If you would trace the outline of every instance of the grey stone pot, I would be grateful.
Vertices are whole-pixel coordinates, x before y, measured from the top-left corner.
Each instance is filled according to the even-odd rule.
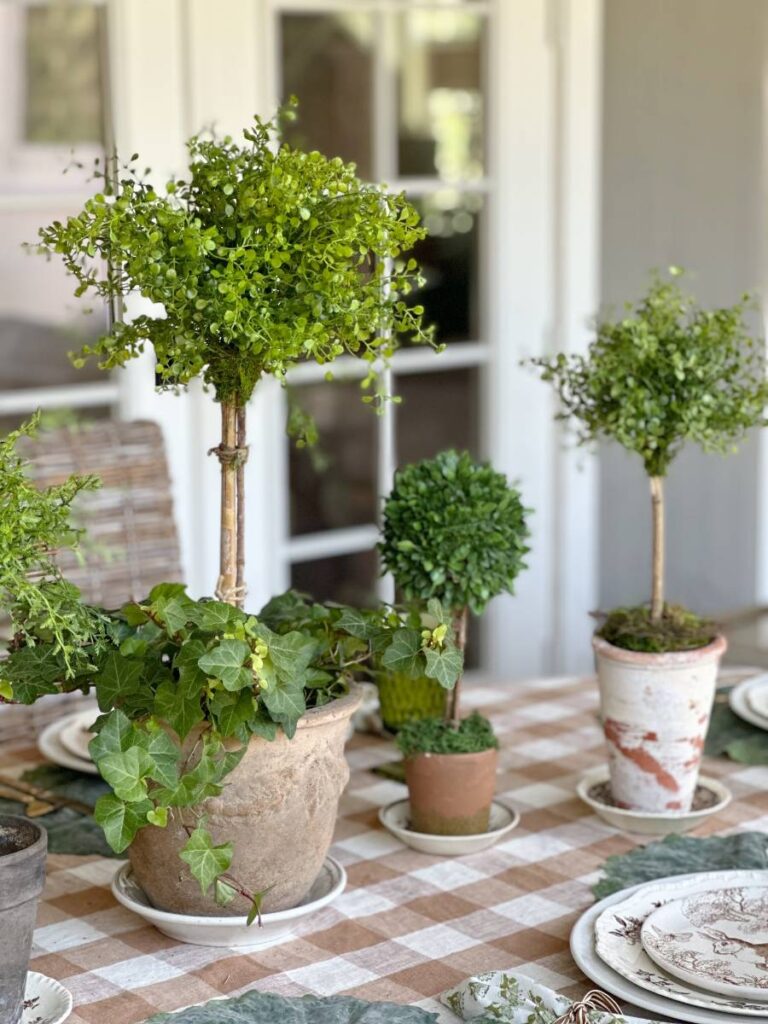
[[[0,1024],[16,1024],[21,1019],[23,1000],[38,899],[44,885],[47,844],[47,833],[42,827],[23,817],[0,815]]]

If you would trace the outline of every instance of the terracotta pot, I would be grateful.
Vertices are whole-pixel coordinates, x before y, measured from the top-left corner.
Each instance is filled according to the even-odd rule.
[[[0,1024],[16,1024],[20,1021],[38,900],[44,886],[47,845],[47,831],[25,818],[2,815],[0,819]]]
[[[377,676],[376,682],[378,689],[381,717],[385,727],[394,733],[408,721],[432,717],[442,717],[446,711],[447,691],[438,682],[425,676],[414,678],[404,673],[382,671]]]
[[[231,841],[235,847],[230,873],[247,891],[260,892],[267,889],[262,908],[265,912],[288,909],[300,903],[319,874],[332,840],[340,797],[350,775],[343,751],[351,717],[361,701],[358,689],[323,707],[309,710],[299,722],[295,736],[290,741],[280,729],[273,742],[252,736],[246,755],[225,781],[224,792],[194,810],[207,816],[206,825],[216,844]],[[150,826],[140,830],[128,852],[138,882],[156,908],[172,912],[202,915],[241,915],[248,912],[248,902],[239,896],[224,909],[216,905],[211,894],[205,897],[178,854],[188,839],[183,825],[194,827],[196,815],[189,810],[172,810],[166,829]],[[185,747],[195,742],[192,733],[185,742]]]
[[[604,731],[608,745],[612,792],[617,805],[627,809],[650,812],[690,810],[698,778],[700,763],[714,698],[719,663],[727,645],[724,637],[719,636],[707,646],[689,651],[654,654],[624,650],[594,635],[593,643],[596,659]]]
[[[488,831],[490,808],[494,796],[498,750],[490,749],[477,753],[447,754],[419,754],[405,759],[405,776],[409,791],[410,809],[410,828],[414,831],[437,835],[475,835]]]

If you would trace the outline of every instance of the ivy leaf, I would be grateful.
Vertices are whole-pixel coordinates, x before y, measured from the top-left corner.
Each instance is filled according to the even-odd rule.
[[[151,589],[148,600],[150,605],[155,605],[162,601],[186,596],[186,585],[178,583],[169,583],[165,582],[156,585]]]
[[[226,689],[236,691],[253,684],[252,672],[244,667],[244,663],[250,656],[250,648],[246,642],[236,639],[224,639],[199,659],[198,666],[207,675],[221,680]]]
[[[105,837],[110,847],[119,854],[126,850],[139,830],[146,825],[147,814],[153,809],[152,804],[148,799],[137,803],[126,803],[112,793],[101,796],[97,801],[94,810],[94,818],[104,831]]]
[[[194,726],[200,723],[204,717],[200,699],[202,686],[207,679],[194,665],[181,670],[178,682],[168,679],[162,682],[156,691],[153,708],[155,716],[167,722],[181,740],[185,738]]]
[[[143,801],[147,796],[146,778],[152,770],[152,763],[148,754],[139,747],[133,746],[126,750],[107,754],[97,762],[100,774],[111,787],[118,798],[129,803]]]
[[[401,672],[414,677],[420,673],[421,640],[420,631],[407,627],[396,630],[391,644],[385,651],[381,660],[384,667],[394,672]]]
[[[108,656],[101,672],[96,681],[96,692],[100,710],[107,711],[124,703],[132,697],[141,695],[141,678],[144,666],[141,661],[124,658],[117,652],[112,652]]]
[[[124,605],[121,609],[121,614],[127,623],[132,626],[140,626],[150,620],[145,609],[137,603],[131,602]]]
[[[196,614],[197,624],[202,631],[215,634],[220,634],[226,631],[233,621],[241,616],[238,609],[224,602],[212,600],[198,605]]]
[[[257,636],[267,644],[271,661],[279,675],[298,677],[302,675],[311,661],[317,649],[317,643],[313,638],[294,630],[283,634],[274,633],[259,622],[255,631]]]
[[[143,747],[151,761],[151,767],[148,771],[148,776],[165,787],[173,787],[178,783],[179,766],[181,755],[181,749],[162,728],[154,721],[150,720],[143,729],[137,729],[137,734]]]
[[[156,601],[153,605],[156,615],[164,624],[170,635],[181,633],[196,615],[196,609],[194,603],[185,595],[179,595]]]
[[[227,871],[231,864],[233,852],[232,842],[214,846],[212,837],[209,832],[202,827],[198,827],[193,832],[180,852],[180,856],[189,866],[191,873],[200,885],[201,891],[205,895],[221,874]]]
[[[274,687],[262,692],[261,699],[273,718],[281,724],[287,736],[291,739],[295,733],[297,723],[306,710],[306,704],[302,685],[279,676]]]
[[[346,632],[355,637],[362,640],[370,640],[379,633],[381,629],[380,623],[371,620],[371,616],[358,609],[344,607],[336,623],[336,628]]]
[[[14,698],[24,704],[32,704],[41,696],[57,692],[56,682],[63,676],[63,669],[60,661],[50,646],[26,647],[12,653],[3,666],[3,672],[12,683]]]
[[[426,662],[425,675],[430,678],[435,679],[444,689],[452,689],[461,675],[463,664],[462,653],[456,648],[446,648],[439,650],[427,648],[424,652]]]
[[[159,828],[164,828],[167,826],[168,816],[168,808],[163,806],[150,809],[146,815],[147,822]]]
[[[124,752],[131,746],[134,740],[135,732],[133,724],[121,710],[113,709],[105,715],[99,717],[94,725],[93,730],[96,734],[89,744],[89,752],[93,760],[97,763],[109,754]]]
[[[245,727],[253,715],[254,707],[253,694],[249,691],[242,691],[238,693],[223,692],[218,691],[208,706],[216,718],[218,730],[223,737],[236,736],[245,742]]]
[[[226,906],[230,904],[236,895],[236,891],[232,886],[218,878],[214,881],[214,895],[216,903],[221,906]]]

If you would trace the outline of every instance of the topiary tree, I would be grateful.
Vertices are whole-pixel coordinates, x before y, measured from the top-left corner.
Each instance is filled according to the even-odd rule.
[[[504,477],[487,463],[475,463],[467,452],[445,451],[432,459],[409,465],[396,473],[393,489],[384,504],[382,540],[379,549],[385,570],[391,572],[397,586],[407,600],[438,601],[453,617],[459,649],[465,648],[468,611],[481,615],[492,598],[503,592],[514,593],[514,581],[525,565],[529,532],[519,492]],[[459,721],[460,679],[455,684],[447,716],[455,724]]]
[[[243,466],[247,456],[245,407],[258,383],[266,375],[284,381],[287,370],[301,359],[325,364],[344,354],[365,360],[371,367],[363,383],[366,403],[384,397],[376,387],[376,361],[388,359],[405,332],[417,343],[432,340],[421,324],[422,306],[408,306],[404,297],[419,280],[417,262],[400,257],[426,234],[406,197],[358,180],[353,164],[294,149],[280,141],[281,122],[295,117],[294,101],[270,122],[255,119],[253,127],[243,132],[244,143],[197,134],[188,141],[189,167],[187,178],[170,181],[159,191],[135,168],[136,154],[126,166],[95,172],[103,186],[76,216],[40,230],[40,251],[60,255],[78,282],[76,294],[90,292],[109,302],[137,293],[163,308],[114,323],[107,334],[80,352],[77,363],[94,356],[104,369],[122,366],[151,344],[155,353],[157,378],[162,388],[184,385],[200,375],[221,404],[222,438],[215,452],[221,463],[221,543],[217,597],[240,606],[244,595],[244,507]]]
[[[704,310],[676,282],[682,271],[671,267],[669,279],[654,275],[647,293],[620,319],[603,318],[596,322],[596,336],[586,355],[574,354],[531,360],[544,380],[553,384],[563,407],[558,417],[574,424],[580,444],[611,439],[640,456],[649,479],[653,522],[652,570],[650,622],[660,624],[664,611],[664,480],[673,461],[686,442],[692,441],[708,452],[728,453],[751,427],[766,424],[764,410],[768,396],[763,342],[752,338],[744,320],[750,301],[746,295],[732,307]]]

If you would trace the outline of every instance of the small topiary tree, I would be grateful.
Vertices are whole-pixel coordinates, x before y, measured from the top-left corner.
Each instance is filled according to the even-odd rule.
[[[468,613],[482,614],[490,600],[502,592],[514,593],[514,581],[525,565],[529,532],[519,492],[488,464],[474,462],[468,452],[443,451],[435,458],[407,466],[397,472],[392,490],[383,507],[383,536],[379,548],[385,570],[391,572],[397,586],[405,598],[426,603],[436,599],[453,617],[459,649],[465,648]],[[455,684],[446,716],[455,726],[459,721],[460,679]]]
[[[426,234],[406,197],[358,180],[354,165],[313,152],[304,153],[280,142],[281,120],[295,118],[294,100],[269,123],[256,118],[253,127],[243,132],[244,142],[197,135],[188,140],[189,168],[187,179],[171,180],[159,191],[136,169],[134,156],[128,165],[95,172],[104,185],[76,216],[40,230],[40,251],[60,255],[78,282],[76,294],[91,293],[112,301],[137,293],[163,308],[114,323],[108,333],[79,353],[77,363],[94,356],[104,370],[123,365],[152,345],[160,387],[177,387],[200,375],[221,404],[222,438],[216,449],[222,473],[220,571],[216,594],[221,599],[241,606],[244,594],[244,463],[247,456],[245,407],[259,381],[269,375],[284,381],[287,370],[299,360],[313,360],[323,365],[344,354],[364,359],[371,368],[363,383],[366,403],[380,399],[375,363],[390,356],[405,332],[416,342],[431,341],[431,334],[421,328],[421,306],[408,306],[403,298],[420,279],[416,262],[401,257]]]
[[[647,293],[620,319],[603,318],[596,322],[596,336],[586,355],[574,354],[532,360],[543,380],[553,383],[563,408],[558,417],[574,424],[580,444],[612,439],[640,456],[649,479],[653,521],[653,534],[650,621],[661,631],[664,612],[664,480],[673,461],[686,442],[692,441],[707,452],[728,453],[751,427],[766,425],[764,410],[768,397],[763,343],[752,338],[744,320],[750,303],[747,295],[730,308],[703,310],[676,282],[682,271],[671,267],[669,279],[654,275]],[[669,615],[676,632],[699,632],[689,616],[676,609]]]

